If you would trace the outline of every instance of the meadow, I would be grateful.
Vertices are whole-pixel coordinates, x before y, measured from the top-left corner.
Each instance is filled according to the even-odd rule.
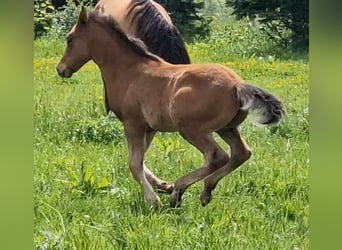
[[[87,64],[70,79],[63,79],[58,76],[55,69],[66,44],[64,40],[48,37],[37,39],[34,44],[34,81],[35,85],[34,104],[35,143],[34,148],[34,240],[36,249],[230,249],[234,250],[279,249],[308,249],[309,184],[308,180],[309,164],[308,150],[309,144],[309,104],[308,59],[288,56],[285,52],[279,57],[280,50],[272,49],[266,38],[242,23],[233,27],[226,27],[216,33],[216,38],[189,43],[188,47],[193,63],[214,62],[222,64],[233,69],[247,81],[272,92],[282,99],[287,109],[287,117],[281,125],[265,128],[254,127],[247,119],[239,129],[252,150],[252,157],[240,168],[222,180],[214,192],[212,202],[206,207],[200,206],[199,195],[203,185],[200,181],[185,192],[182,207],[174,209],[169,208],[169,195],[160,194],[165,207],[159,212],[146,206],[140,187],[130,175],[127,160],[127,147],[120,122],[113,116],[105,115],[103,100],[103,86],[97,66],[91,62]],[[146,156],[146,163],[159,177],[172,181],[201,165],[203,161],[201,154],[177,134],[165,133],[156,136]],[[227,146],[216,136],[222,146],[228,150]]]

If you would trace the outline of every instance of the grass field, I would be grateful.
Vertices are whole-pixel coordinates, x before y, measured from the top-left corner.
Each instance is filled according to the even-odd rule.
[[[61,79],[56,73],[55,68],[65,46],[64,41],[43,38],[35,41],[34,75],[35,83],[34,108],[35,136],[34,155],[35,172],[34,241],[37,249],[230,249],[252,250],[261,249],[308,249],[308,236],[309,192],[308,177],[309,164],[308,155],[309,136],[308,91],[308,63],[304,60],[280,60],[265,56],[260,59],[258,55],[247,58],[239,55],[235,56],[233,50],[224,51],[224,44],[215,45],[203,43],[189,44],[189,50],[193,62],[216,62],[232,68],[246,80],[279,96],[285,104],[288,114],[286,119],[279,127],[257,128],[247,120],[240,129],[253,153],[251,159],[236,171],[221,181],[214,193],[212,202],[206,207],[202,207],[199,200],[202,182],[195,184],[185,193],[182,207],[175,209],[168,208],[168,195],[160,195],[165,207],[160,213],[146,207],[139,185],[131,177],[127,162],[127,152],[121,124],[114,118],[105,116],[102,94],[103,88],[99,72],[95,64],[89,63],[70,79]],[[202,164],[201,154],[176,134],[158,134],[146,156],[146,163],[158,176],[173,181]],[[227,147],[219,138],[222,146]]]

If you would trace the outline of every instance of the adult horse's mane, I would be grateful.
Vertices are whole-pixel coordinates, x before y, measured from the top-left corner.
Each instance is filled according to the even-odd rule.
[[[127,16],[131,16],[131,23],[136,22],[136,36],[145,41],[150,51],[158,55],[168,62],[176,64],[186,64],[190,63],[190,59],[186,49],[185,44],[177,28],[173,25],[168,23],[154,5],[148,0],[134,0],[128,9]],[[138,11],[134,11],[137,6],[143,7]]]
[[[108,15],[104,15],[98,12],[94,11],[89,14],[89,18],[109,28],[111,31],[116,33],[122,41],[123,41],[138,54],[150,59],[154,61],[164,61],[161,58],[151,53],[146,46],[143,41],[127,34],[121,29],[118,23],[115,19]]]

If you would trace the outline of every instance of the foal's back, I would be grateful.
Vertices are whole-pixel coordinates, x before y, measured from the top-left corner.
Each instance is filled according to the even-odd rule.
[[[237,113],[240,107],[236,94],[237,86],[244,81],[234,72],[222,66],[215,64],[195,64],[173,65],[165,62],[157,63],[153,62],[153,66],[148,65],[144,71],[144,76],[138,77],[136,86],[137,90],[134,94],[138,99],[144,117],[146,121],[153,129],[161,131],[177,131],[183,126],[194,126],[203,128],[205,130],[214,131],[227,124],[232,120]]]

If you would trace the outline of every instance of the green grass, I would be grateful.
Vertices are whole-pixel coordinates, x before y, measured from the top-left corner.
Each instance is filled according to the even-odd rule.
[[[34,110],[35,134],[34,157],[35,204],[34,209],[34,241],[37,249],[239,249],[280,249],[308,249],[308,215],[309,211],[308,158],[308,63],[304,60],[260,60],[258,55],[245,58],[241,51],[234,52],[233,45],[220,42],[189,44],[189,50],[193,62],[217,62],[232,68],[247,81],[266,89],[280,97],[285,103],[288,114],[286,119],[279,127],[261,128],[254,127],[248,120],[241,126],[242,134],[252,149],[252,158],[236,171],[222,180],[213,194],[213,201],[206,207],[202,207],[199,200],[202,183],[198,183],[188,189],[181,207],[176,209],[168,208],[168,195],[160,195],[165,207],[161,212],[152,211],[146,206],[139,186],[130,175],[127,160],[126,144],[122,131],[122,126],[114,117],[106,117],[102,101],[103,87],[97,66],[90,62],[70,79],[66,80],[57,76],[55,68],[65,46],[64,42],[43,38],[35,42],[34,77],[35,81]],[[173,181],[202,164],[201,154],[176,134],[158,134],[146,156],[146,163],[160,177]],[[219,138],[221,146],[227,147]]]

